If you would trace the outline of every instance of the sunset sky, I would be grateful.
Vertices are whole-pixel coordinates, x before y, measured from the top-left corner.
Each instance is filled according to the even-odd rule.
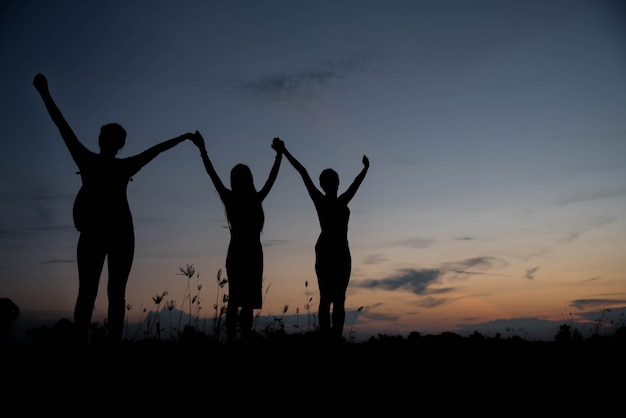
[[[361,170],[363,154],[370,158],[370,171],[352,202],[349,235],[354,267],[347,296],[346,330],[361,338],[378,333],[511,332],[530,338],[553,336],[561,323],[587,321],[587,331],[606,310],[626,324],[626,35],[626,4],[622,1],[393,0],[299,1],[8,1],[0,4],[0,133],[0,295],[19,305],[23,318],[71,318],[78,287],[75,251],[78,235],[72,223],[72,201],[81,184],[77,169],[32,83],[35,73],[47,75],[51,94],[82,143],[95,152],[100,125],[118,121],[129,133],[119,157],[134,155],[159,142],[198,129],[204,136],[210,156],[227,186],[231,167],[240,162],[250,165],[258,189],[263,185],[273,161],[272,138],[279,136],[315,179],[325,167],[339,172],[341,193]],[[129,183],[128,194],[135,223],[136,257],[127,288],[128,320],[139,320],[142,309],[154,309],[153,297],[165,291],[180,307],[187,282],[178,269],[190,263],[197,271],[203,317],[212,318],[218,288],[215,275],[224,265],[229,237],[223,207],[194,145],[189,140],[153,160]],[[314,245],[320,230],[316,214],[299,175],[284,158],[278,178],[264,205],[265,299],[261,316],[285,314],[290,324],[317,313],[318,294],[314,268]],[[102,322],[106,311],[106,268],[93,319]]]

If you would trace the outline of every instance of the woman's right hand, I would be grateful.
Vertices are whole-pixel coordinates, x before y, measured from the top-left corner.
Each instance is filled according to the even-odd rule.
[[[36,89],[41,92],[47,90],[48,88],[48,83],[46,78],[44,74],[39,73],[37,74],[36,74],[33,80],[33,84]]]

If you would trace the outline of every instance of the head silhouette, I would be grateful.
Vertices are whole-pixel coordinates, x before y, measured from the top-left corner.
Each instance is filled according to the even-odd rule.
[[[102,126],[99,137],[99,143],[101,154],[112,156],[116,155],[119,150],[125,145],[126,131],[119,123],[109,123]]]
[[[236,164],[231,171],[231,187],[233,194],[232,204],[226,206],[226,215],[232,232],[234,223],[238,232],[244,229],[250,231],[262,231],[264,223],[264,214],[261,201],[258,196],[253,181],[253,177],[250,168],[244,164]]]
[[[323,189],[326,194],[336,194],[339,186],[339,177],[336,171],[330,168],[322,171],[319,178],[321,188]]]
[[[250,169],[247,165],[243,164],[236,164],[231,171],[231,187],[233,192],[240,193],[249,193],[257,191],[254,186],[253,177]]]

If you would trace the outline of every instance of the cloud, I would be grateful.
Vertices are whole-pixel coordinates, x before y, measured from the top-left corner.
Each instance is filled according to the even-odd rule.
[[[263,245],[268,247],[271,246],[277,246],[284,245],[288,242],[285,240],[278,240],[274,239],[276,240],[263,240]]]
[[[626,195],[626,185],[621,185],[603,190],[597,190],[581,191],[559,200],[556,203],[557,206],[561,206],[595,200],[617,197],[622,197]]]
[[[436,293],[443,293],[451,291],[451,288],[441,289],[434,289],[430,286],[440,284],[441,271],[436,269],[406,269],[400,269],[396,275],[388,278],[380,279],[370,279],[354,283],[354,286],[369,289],[380,289],[389,291],[402,290],[407,290],[416,295],[424,295]]]
[[[358,282],[355,281],[352,285],[356,287],[368,289],[380,289],[388,291],[407,290],[416,295],[431,295],[446,294],[455,290],[455,287],[447,287],[437,288],[433,286],[442,284],[442,279],[450,273],[453,273],[452,277],[457,279],[459,275],[488,274],[483,271],[493,268],[508,265],[505,261],[491,257],[476,257],[459,261],[442,263],[439,268],[421,269],[415,269],[407,268],[398,270],[395,275],[381,279],[369,279]],[[439,305],[447,301],[444,299],[437,300],[433,299],[428,299],[420,302],[420,306],[427,307],[431,307]],[[469,269],[475,269],[471,272]]]
[[[386,245],[389,246],[400,246],[414,248],[425,248],[429,247],[433,244],[434,240],[430,238],[412,238],[410,239],[402,240],[398,241],[394,241]]]
[[[408,240],[402,241],[399,244],[414,248],[426,248],[430,246],[433,242],[433,239],[427,239],[416,238]]]
[[[478,275],[489,274],[485,271],[497,268],[507,267],[508,262],[494,257],[489,257],[481,256],[465,259],[465,260],[450,262],[445,262],[441,264],[441,269],[453,273],[458,277],[458,275]]]
[[[54,260],[49,260],[40,262],[39,264],[47,265],[48,264],[53,264],[72,263],[76,263],[76,260],[72,260],[70,259],[66,260],[60,259],[52,259]]]
[[[399,319],[399,316],[395,314],[376,312],[370,309],[374,307],[365,307],[358,315],[358,319],[359,319],[358,323],[365,323],[365,320],[378,321],[395,321]]]
[[[367,68],[368,57],[364,55],[355,55],[342,60],[325,62],[321,64],[320,68],[308,71],[276,73],[260,77],[256,79],[236,82],[236,88],[246,93],[273,102],[292,104],[303,108],[318,100],[317,92],[329,83],[336,80],[343,79],[352,74],[363,71]]]
[[[580,235],[583,233],[574,231],[567,234],[565,237],[561,238],[561,242],[570,242],[575,240],[580,237]]]
[[[610,323],[616,327],[624,326],[624,319],[623,319],[626,314],[626,306],[621,306],[623,307],[611,308],[609,309],[605,308],[598,310],[589,311],[587,312],[578,314],[578,316],[586,320],[605,324]],[[622,300],[615,303],[626,304],[626,301]]]
[[[416,305],[425,308],[433,308],[444,304],[448,302],[448,299],[444,298],[441,298],[437,299],[429,296],[419,301]]]
[[[70,205],[73,200],[74,196],[68,194],[33,191],[41,188],[24,182],[26,193],[0,190],[3,197],[0,203],[0,240],[18,239],[36,236],[36,231],[46,231],[65,230],[69,226],[59,217],[59,205]]]
[[[16,238],[33,237],[34,235],[33,233],[26,231],[4,230],[0,230],[0,239],[5,238]]]
[[[573,301],[568,305],[576,308],[580,310],[597,307],[601,307],[612,306],[618,304],[626,304],[626,299],[577,299]]]
[[[367,256],[363,262],[365,264],[373,265],[374,264],[380,264],[389,260],[382,254],[372,254]]]
[[[601,228],[607,225],[614,223],[617,219],[614,217],[601,216],[597,216],[590,219],[586,221],[584,226],[578,230],[570,232],[566,236],[561,239],[562,242],[570,242],[575,240],[588,231],[595,228]]]
[[[533,280],[535,276],[535,274],[539,268],[540,267],[533,267],[535,268],[526,269],[525,275],[524,276],[526,279]]]

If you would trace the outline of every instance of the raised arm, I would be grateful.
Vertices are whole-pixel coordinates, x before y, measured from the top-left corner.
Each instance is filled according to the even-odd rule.
[[[369,168],[369,159],[365,154],[362,159],[363,167],[359,174],[356,177],[353,182],[349,187],[340,197],[341,199],[345,199],[347,203],[353,198],[365,177]]]
[[[311,198],[315,200],[322,195],[313,182],[304,166],[288,151],[285,145],[283,140],[276,138],[273,144],[273,148],[281,151],[291,164],[301,176],[304,182],[306,188]]]
[[[206,170],[214,185],[217,191],[220,196],[224,196],[228,189],[224,185],[222,181],[215,170],[213,165],[208,156],[206,149],[204,140],[202,136],[199,131],[195,131],[195,134],[193,135],[192,142],[197,146],[200,151],[201,157]]]
[[[88,152],[88,150],[79,140],[73,131],[53,99],[49,91],[47,78],[42,74],[40,73],[35,75],[33,82],[34,87],[38,91],[51,118],[57,127],[72,157],[77,164],[79,164],[81,154]]]
[[[170,149],[187,139],[194,139],[194,133],[188,132],[177,137],[169,139],[161,142],[132,157],[138,161],[139,169],[151,161],[161,153]]]
[[[278,144],[276,137],[272,143],[272,147],[276,152],[275,159],[271,169],[267,180],[262,188],[259,192],[259,196],[262,202],[266,198],[274,184],[279,172],[280,167],[282,159],[283,152]]]

